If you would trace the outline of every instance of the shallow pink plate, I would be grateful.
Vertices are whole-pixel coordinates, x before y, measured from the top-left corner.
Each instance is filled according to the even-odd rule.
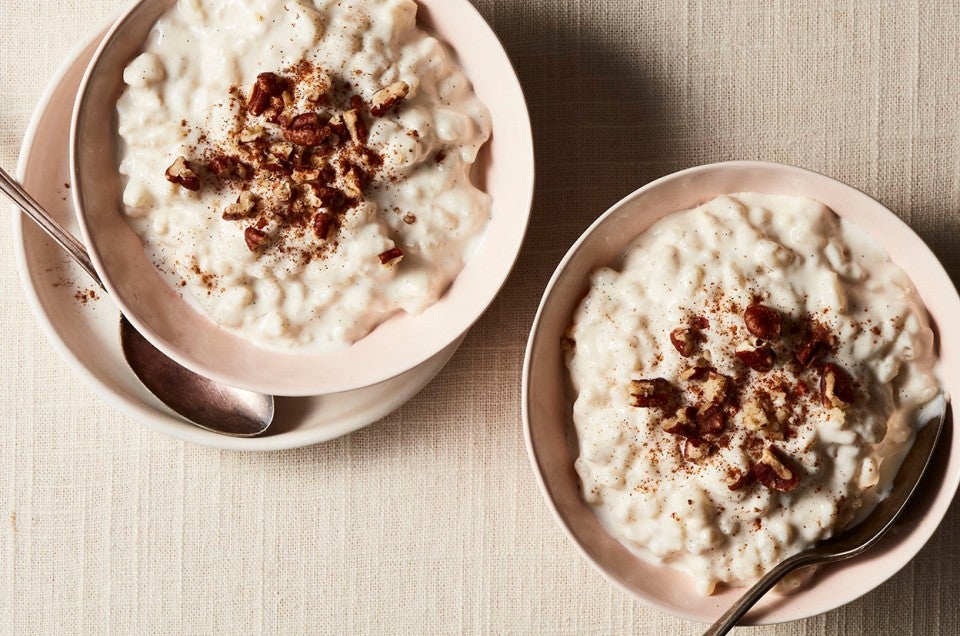
[[[930,312],[938,338],[941,378],[948,393],[960,395],[960,329],[945,327],[960,324],[960,299],[946,272],[928,247],[897,216],[868,196],[831,178],[795,167],[759,162],[729,162],[696,167],[664,177],[637,190],[602,215],[567,252],[547,286],[529,339],[523,371],[523,417],[528,452],[544,496],[554,516],[584,557],[610,580],[645,603],[682,617],[711,623],[743,592],[739,589],[724,589],[709,598],[697,594],[690,578],[671,569],[641,561],[606,532],[581,497],[573,462],[576,455],[560,340],[588,286],[590,273],[599,266],[615,264],[631,240],[664,215],[694,207],[721,194],[748,191],[774,194],[803,195],[819,200],[869,233],[911,277]],[[924,545],[944,517],[960,482],[960,440],[947,429],[919,500],[913,502],[904,520],[875,548],[859,559],[822,569],[808,586],[788,596],[768,595],[745,617],[745,624],[768,624],[813,616],[849,602],[872,590],[901,569]]]
[[[328,394],[370,386],[397,376],[434,356],[463,335],[491,303],[508,277],[523,241],[532,202],[534,170],[531,127],[521,88],[505,51],[485,21],[467,0],[419,0],[418,23],[446,43],[472,82],[476,93],[491,111],[493,136],[482,153],[477,171],[481,185],[493,198],[492,217],[478,251],[442,299],[419,316],[396,315],[350,348],[335,353],[305,354],[270,351],[254,346],[195,311],[160,278],[122,214],[121,187],[118,174],[115,103],[122,88],[122,69],[138,54],[154,22],[176,0],[142,0],[134,4],[111,29],[97,51],[82,84],[74,113],[71,150],[74,201],[84,239],[94,264],[109,293],[124,314],[156,346],[189,369],[232,385],[264,393],[290,396]]]

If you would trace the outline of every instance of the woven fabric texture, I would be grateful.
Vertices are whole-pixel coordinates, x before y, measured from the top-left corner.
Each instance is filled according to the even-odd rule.
[[[289,452],[244,455],[187,445],[142,427],[120,415],[76,378],[39,329],[22,293],[12,244],[13,207],[3,203],[0,230],[7,243],[0,253],[0,378],[0,633],[383,634],[460,633],[571,634],[696,634],[702,627],[647,608],[608,583],[583,561],[552,520],[535,484],[523,445],[519,401],[523,348],[542,289],[568,245],[610,204],[652,179],[692,165],[731,159],[762,159],[801,165],[854,185],[888,205],[930,244],[955,280],[960,280],[960,3],[931,0],[742,1],[474,0],[511,55],[529,101],[537,151],[537,184],[532,224],[522,255],[506,288],[440,376],[412,401],[376,425],[327,444]],[[743,634],[958,634],[960,628],[960,513],[954,506],[934,538],[904,570],[862,599],[824,615],[780,626],[743,629]],[[0,165],[12,171],[30,114],[59,63],[125,3],[121,0],[0,2]]]

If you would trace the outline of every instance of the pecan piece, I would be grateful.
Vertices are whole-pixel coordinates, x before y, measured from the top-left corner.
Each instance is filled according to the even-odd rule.
[[[661,408],[666,407],[672,402],[675,395],[674,387],[664,378],[632,380],[630,394],[633,399],[632,405],[636,407],[647,408]]]
[[[696,437],[698,433],[695,422],[696,410],[694,407],[685,407],[679,411],[673,416],[662,421],[661,428],[668,433],[684,437]]]
[[[706,440],[699,438],[688,438],[683,441],[682,452],[684,459],[691,462],[699,462],[711,454],[714,450],[711,444]]]
[[[229,221],[238,220],[252,215],[256,207],[257,201],[257,197],[252,193],[248,191],[242,191],[235,203],[227,206],[222,215],[222,218]]]
[[[796,350],[794,357],[798,364],[807,369],[816,362],[818,358],[827,352],[829,347],[827,343],[819,339],[815,339],[806,343]]]
[[[318,113],[311,112],[298,114],[282,130],[283,138],[290,142],[302,146],[318,146],[332,134],[332,130]]]
[[[267,72],[258,75],[247,104],[248,111],[252,114],[257,116],[261,115],[271,107],[276,107],[274,100],[279,98],[281,111],[282,109],[282,97],[285,86],[284,80],[279,76],[273,73]]]
[[[368,131],[359,109],[354,108],[343,113],[343,120],[352,141],[356,144],[361,144],[366,141]]]
[[[379,254],[378,257],[381,264],[386,265],[396,265],[404,256],[402,249],[399,247],[395,247]]]
[[[781,424],[781,417],[768,397],[764,395],[758,395],[748,400],[743,409],[743,424],[747,429],[759,432],[766,437],[776,439],[782,439]],[[787,414],[783,413],[783,420],[786,420]]]
[[[685,326],[672,330],[669,336],[671,343],[681,356],[686,357],[690,357],[695,352],[698,340],[698,334],[691,328]]]
[[[409,92],[409,85],[405,82],[401,81],[397,81],[378,91],[373,96],[370,111],[373,116],[379,117],[385,114],[391,109],[403,101],[407,96]]]
[[[713,404],[698,410],[696,418],[699,428],[701,434],[716,434],[722,431],[725,423],[725,410],[721,404]]]
[[[776,338],[780,335],[781,325],[781,318],[780,314],[777,310],[765,305],[757,303],[752,303],[746,309],[743,316],[748,331],[755,336],[762,339],[768,340]]]
[[[845,370],[833,363],[826,363],[822,369],[820,383],[821,400],[824,406],[842,409],[849,407],[856,399],[856,389],[853,380]]]
[[[218,177],[225,177],[232,173],[236,164],[236,160],[232,157],[228,155],[217,155],[207,163],[207,169],[213,174]]]
[[[772,369],[776,357],[774,352],[770,346],[766,344],[761,344],[754,348],[748,345],[742,348],[738,348],[735,352],[736,357],[746,366],[758,372],[766,372]]]
[[[244,239],[249,250],[255,252],[267,241],[267,234],[260,229],[251,226],[244,229]]]
[[[313,228],[318,238],[323,239],[327,238],[331,229],[335,226],[336,222],[335,217],[331,214],[323,212],[319,212],[314,216],[313,223]]]
[[[171,166],[166,169],[165,174],[166,179],[170,182],[179,185],[187,190],[196,191],[200,189],[200,182],[199,178],[185,158],[180,155]]]
[[[729,389],[732,383],[729,377],[714,371],[708,371],[706,379],[703,388],[703,396],[708,404],[721,404],[726,400]]]
[[[751,476],[750,472],[745,472],[737,468],[730,468],[724,477],[723,480],[731,491],[736,491],[745,487],[750,481]]]
[[[752,470],[753,476],[761,483],[768,488],[783,492],[789,492],[793,490],[799,485],[800,477],[800,472],[795,466],[792,460],[778,449],[769,445],[763,452],[759,461],[753,465]]]

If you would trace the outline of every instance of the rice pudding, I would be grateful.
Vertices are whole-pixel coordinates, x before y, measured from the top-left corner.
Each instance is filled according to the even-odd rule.
[[[865,517],[887,493],[915,429],[921,408],[937,394],[933,337],[924,308],[910,280],[871,239],[818,202],[806,198],[745,193],[719,197],[695,209],[669,215],[650,227],[627,250],[618,271],[606,267],[596,271],[565,338],[568,368],[576,396],[572,413],[580,453],[575,463],[585,499],[611,534],[641,557],[692,574],[701,593],[710,594],[719,582],[737,586],[757,578],[779,562]]]
[[[124,71],[126,87],[117,104],[126,216],[159,272],[193,306],[219,324],[261,346],[314,351],[343,349],[399,310],[416,315],[438,300],[470,258],[490,218],[491,198],[471,183],[471,169],[491,132],[489,112],[476,97],[467,78],[440,43],[416,26],[417,5],[410,0],[181,0],[157,21],[142,52]]]

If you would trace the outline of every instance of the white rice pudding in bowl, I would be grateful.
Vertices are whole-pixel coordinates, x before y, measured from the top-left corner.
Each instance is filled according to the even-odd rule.
[[[692,574],[701,593],[711,594],[718,583],[737,585],[751,581],[787,557],[858,522],[887,494],[923,409],[938,392],[932,334],[925,310],[910,280],[871,238],[818,202],[802,197],[744,193],[722,196],[692,210],[667,215],[638,237],[625,252],[619,271],[604,267],[595,272],[565,338],[567,365],[576,397],[572,414],[580,453],[575,462],[584,498],[609,532],[639,556]]]
[[[142,52],[124,71],[125,88],[117,104],[121,150],[120,172],[127,178],[122,199],[128,220],[162,277],[207,317],[257,345],[288,350],[323,351],[347,348],[397,311],[417,314],[438,300],[469,259],[489,222],[491,198],[471,183],[471,168],[490,133],[490,116],[464,75],[438,41],[416,26],[416,4],[410,0],[297,1],[249,0],[181,0],[157,21]]]

